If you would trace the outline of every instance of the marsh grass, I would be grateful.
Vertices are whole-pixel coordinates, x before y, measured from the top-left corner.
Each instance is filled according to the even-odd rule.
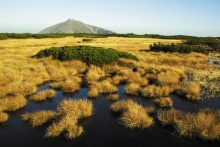
[[[52,99],[53,98],[54,98],[56,93],[55,90],[49,89],[51,90],[45,90],[32,95],[27,99],[34,101],[39,101],[46,100],[48,98]]]
[[[172,107],[173,106],[173,102],[171,98],[169,97],[165,97],[156,99],[155,100],[154,102],[160,107]]]
[[[56,112],[51,110],[40,110],[42,111],[38,111],[31,113],[27,113],[27,112],[23,114],[22,115],[22,119],[29,122],[29,124],[33,127],[37,127],[41,126],[49,121],[55,117],[56,117]]]
[[[129,83],[126,87],[125,85],[125,90],[126,94],[133,95],[138,95],[139,94],[140,86],[139,84],[135,83]]]
[[[198,83],[194,82],[191,82],[185,81],[181,83],[179,89],[177,91],[178,94],[185,97],[189,100],[199,100],[201,99],[200,95],[201,97],[200,90],[200,85]]]
[[[117,101],[119,99],[119,95],[117,94],[111,94],[107,96],[107,99],[111,101]]]
[[[74,92],[80,89],[80,84],[75,82],[70,82],[72,81],[68,82],[64,82],[61,86],[61,90],[66,93],[73,92]]]
[[[147,86],[141,89],[140,92],[143,97],[147,97],[151,98],[162,97],[169,96],[170,93],[173,92],[173,88],[169,86],[162,86],[151,85]]]
[[[93,113],[93,105],[91,101],[84,99],[77,100],[71,99],[67,100],[63,100],[58,106],[57,111],[59,115],[72,114],[76,115],[77,118],[85,118],[91,116]]]
[[[25,106],[27,102],[26,98],[22,95],[17,95],[13,96],[8,96],[1,99],[0,100],[0,106],[1,106],[3,111],[15,111]]]
[[[0,124],[3,123],[7,122],[8,118],[9,117],[7,113],[3,112],[0,112]]]
[[[149,113],[153,113],[149,110],[153,110],[151,109],[147,109],[143,107],[135,102],[131,100],[122,100],[116,102],[111,105],[111,110],[115,113],[122,113],[119,119],[119,123],[128,128],[133,129],[135,128],[142,129],[149,127],[153,124],[153,118],[148,115],[147,112]]]
[[[46,133],[45,137],[57,137],[63,134],[64,133],[65,137],[68,139],[73,139],[80,136],[84,131],[82,126],[78,125],[78,121],[79,119],[88,117],[92,115],[93,113],[93,106],[92,102],[85,99],[76,100],[70,99],[68,100],[63,100],[59,105],[57,109],[57,113],[60,117],[60,119],[58,122],[54,123],[48,127]]]
[[[209,109],[203,109],[201,110],[197,113],[185,113],[178,110],[172,109],[168,110],[159,110],[158,115],[158,120],[164,125],[174,125],[175,131],[178,135],[184,137],[193,138],[197,137],[200,138],[205,141],[210,140],[218,140],[220,137],[220,120],[219,111],[220,110],[216,111]]]

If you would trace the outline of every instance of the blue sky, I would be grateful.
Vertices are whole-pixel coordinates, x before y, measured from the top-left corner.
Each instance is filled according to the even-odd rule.
[[[81,21],[85,23],[108,29],[118,33],[154,34],[171,35],[182,35],[205,36],[220,36],[220,0],[0,0],[0,32],[10,32],[23,33],[27,32],[32,33],[37,33],[47,27],[67,20],[68,19],[73,19]]]

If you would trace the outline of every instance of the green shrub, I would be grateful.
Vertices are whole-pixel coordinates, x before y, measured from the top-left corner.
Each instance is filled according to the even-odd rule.
[[[197,52],[205,54],[208,54],[208,51],[205,49],[201,47],[197,46],[188,45],[182,44],[176,44],[178,45],[172,44],[166,45],[159,43],[155,43],[152,45],[150,45],[150,50],[153,51],[158,51],[169,52],[173,52],[186,53]]]
[[[87,39],[82,39],[83,42],[90,42],[94,40],[92,39],[85,38]]]
[[[98,66],[102,66],[106,64],[109,64],[115,62],[120,58],[126,58],[134,60],[138,60],[139,59],[135,56],[129,53],[123,52],[118,51],[114,49],[109,49],[100,47],[84,46],[66,46],[64,47],[54,47],[40,51],[36,54],[37,59],[38,58],[41,58],[49,56],[52,56],[54,60],[55,59],[63,61],[72,60],[79,60],[83,61],[89,65],[89,64],[93,64]]]

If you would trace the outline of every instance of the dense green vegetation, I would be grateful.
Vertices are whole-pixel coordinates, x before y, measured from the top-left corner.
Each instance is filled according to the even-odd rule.
[[[134,60],[138,60],[139,59],[135,56],[129,53],[125,52],[121,52],[114,49],[110,49],[98,47],[86,46],[66,46],[64,47],[54,47],[47,49],[39,51],[36,55],[37,58],[41,58],[49,56],[52,56],[54,60],[55,59],[63,61],[72,60],[79,60],[83,61],[89,65],[92,64],[99,66],[104,66],[102,65],[109,64],[115,62],[120,58],[126,58]]]
[[[175,44],[177,45],[173,44],[166,45],[159,43],[155,43],[152,45],[150,45],[150,50],[152,51],[156,51],[171,52],[187,53],[196,52],[206,54],[208,54],[208,51],[206,49],[199,46],[195,46],[183,44]]]

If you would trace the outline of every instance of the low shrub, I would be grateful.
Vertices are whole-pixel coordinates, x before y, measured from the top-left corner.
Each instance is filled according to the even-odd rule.
[[[123,52],[118,51],[114,49],[110,49],[100,47],[84,46],[66,46],[64,47],[54,47],[47,49],[39,51],[36,55],[37,58],[41,58],[49,56],[52,56],[54,60],[55,59],[62,61],[75,60],[80,60],[88,64],[89,65],[91,64],[99,66],[103,66],[103,65],[112,63],[118,61],[119,58],[126,58],[134,60],[138,60],[139,59],[135,56],[129,53]]]
[[[197,46],[182,44],[176,44],[178,45],[172,44],[166,45],[159,43],[155,43],[152,45],[150,45],[150,50],[152,51],[156,51],[171,52],[187,53],[196,52],[206,54],[208,54],[208,51],[204,48]]]

